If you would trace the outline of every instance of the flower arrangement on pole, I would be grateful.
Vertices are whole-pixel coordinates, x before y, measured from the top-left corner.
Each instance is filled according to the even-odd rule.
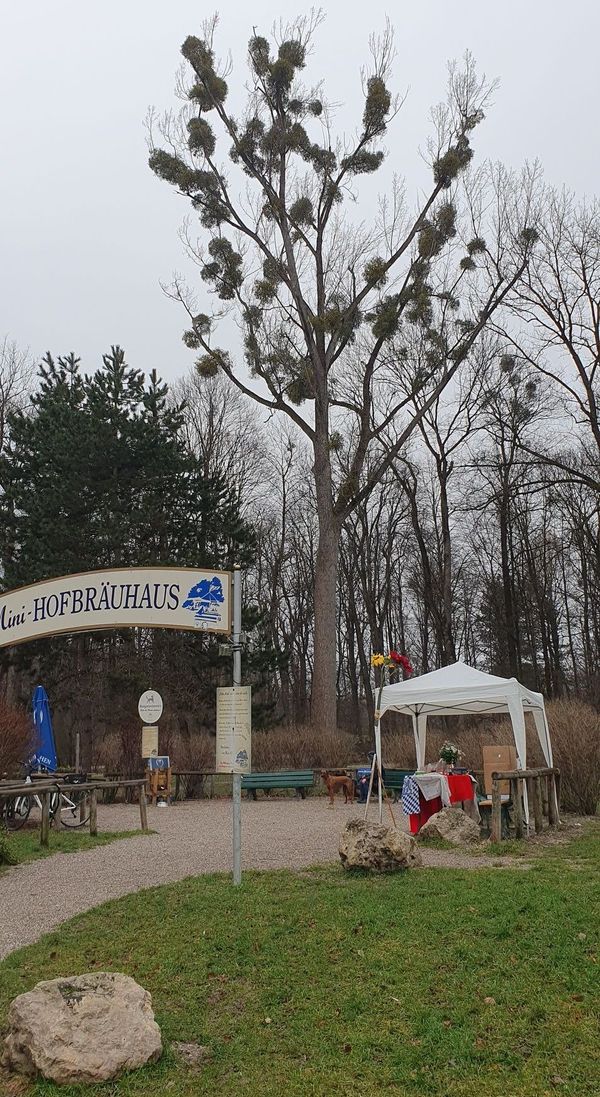
[[[407,656],[392,648],[388,654],[378,653],[373,653],[371,657],[371,665],[379,675],[379,687],[377,705],[375,713],[375,755],[374,764],[371,768],[371,774],[367,796],[367,805],[365,811],[365,819],[369,804],[375,768],[378,772],[378,780],[379,822],[382,823],[382,797],[383,773],[381,755],[381,733],[380,726],[382,693],[387,677],[401,673],[404,678],[410,676],[413,672],[413,668]],[[393,812],[390,804],[390,810],[394,827],[395,823]]]
[[[381,672],[377,709],[375,715],[375,719],[379,721],[380,715],[382,691],[386,681],[386,670],[388,679],[394,672],[398,673],[402,670],[403,678],[409,677],[413,672],[413,668],[407,656],[398,652],[397,650],[393,649],[387,654],[377,653],[373,653],[371,657],[371,666],[375,669]]]
[[[405,674],[409,675],[413,673],[413,669],[409,659],[406,655],[400,653],[395,650],[391,650],[388,655],[374,653],[371,658],[371,665],[375,668],[386,668],[399,670],[401,667]]]

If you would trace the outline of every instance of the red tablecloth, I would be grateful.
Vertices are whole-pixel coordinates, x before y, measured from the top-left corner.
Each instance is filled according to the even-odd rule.
[[[447,776],[450,793],[450,799],[452,804],[474,799],[474,785],[471,777],[467,774],[448,774]]]
[[[419,794],[420,806],[420,810],[419,814],[413,814],[409,815],[409,820],[410,830],[412,834],[417,834],[425,822],[433,815],[442,810],[442,802],[441,797],[436,797],[430,800],[426,800],[420,792]]]
[[[474,784],[469,774],[448,774],[447,777],[450,794],[450,800],[452,804],[459,803],[474,799]],[[442,810],[442,802],[441,797],[436,797],[430,800],[426,800],[420,791],[419,795],[420,805],[420,812],[409,816],[410,833],[414,835],[418,833],[426,821],[433,815]]]

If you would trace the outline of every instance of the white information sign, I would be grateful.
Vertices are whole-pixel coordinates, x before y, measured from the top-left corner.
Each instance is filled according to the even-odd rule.
[[[217,689],[216,750],[216,773],[249,773],[251,769],[251,686],[235,686]]]
[[[228,634],[231,630],[231,576],[229,572],[186,568],[153,567],[112,569],[77,574],[33,584],[0,594],[0,647],[63,633],[132,627],[195,630]]]
[[[143,759],[147,759],[158,756],[158,726],[144,726],[142,729],[142,740],[141,755]]]
[[[160,718],[163,712],[163,703],[162,698],[158,692],[149,689],[140,696],[138,704],[138,712],[140,717],[144,724],[155,724]]]

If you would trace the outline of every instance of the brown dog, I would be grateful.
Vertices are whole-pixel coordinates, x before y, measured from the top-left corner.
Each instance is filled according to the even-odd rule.
[[[342,789],[344,793],[344,803],[354,803],[354,781],[346,775],[342,775],[332,774],[327,771],[322,771],[321,776],[328,790],[330,805],[333,806],[334,802],[334,796],[337,790]]]

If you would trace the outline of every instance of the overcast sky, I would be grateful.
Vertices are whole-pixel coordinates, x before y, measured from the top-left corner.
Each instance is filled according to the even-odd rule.
[[[189,370],[193,356],[180,342],[185,320],[177,306],[163,296],[159,283],[186,266],[177,232],[187,208],[168,185],[157,180],[148,169],[143,119],[150,104],[161,110],[175,104],[173,89],[181,42],[199,29],[214,8],[185,0],[0,0],[0,338],[6,333],[39,358],[48,348],[57,354],[75,350],[90,369],[112,342],[124,345],[130,364],[172,379]],[[471,49],[484,73],[501,80],[490,115],[473,137],[478,159],[491,157],[517,168],[527,159],[540,158],[549,181],[589,195],[599,191],[600,144],[597,131],[599,80],[600,5],[594,0],[503,0],[421,0],[413,2],[330,0],[312,61],[311,78],[326,77],[327,98],[339,104],[340,129],[361,115],[360,68],[367,58],[369,32],[382,29],[387,12],[397,31],[396,88],[410,93],[388,143],[394,170],[407,175],[408,193],[415,194],[423,169],[417,152],[427,138],[429,108],[443,97],[447,62]],[[308,10],[291,1],[242,3],[227,0],[219,5],[218,45],[233,55],[235,70],[229,86],[243,82],[246,44],[253,27],[268,32],[275,16],[292,16]]]

